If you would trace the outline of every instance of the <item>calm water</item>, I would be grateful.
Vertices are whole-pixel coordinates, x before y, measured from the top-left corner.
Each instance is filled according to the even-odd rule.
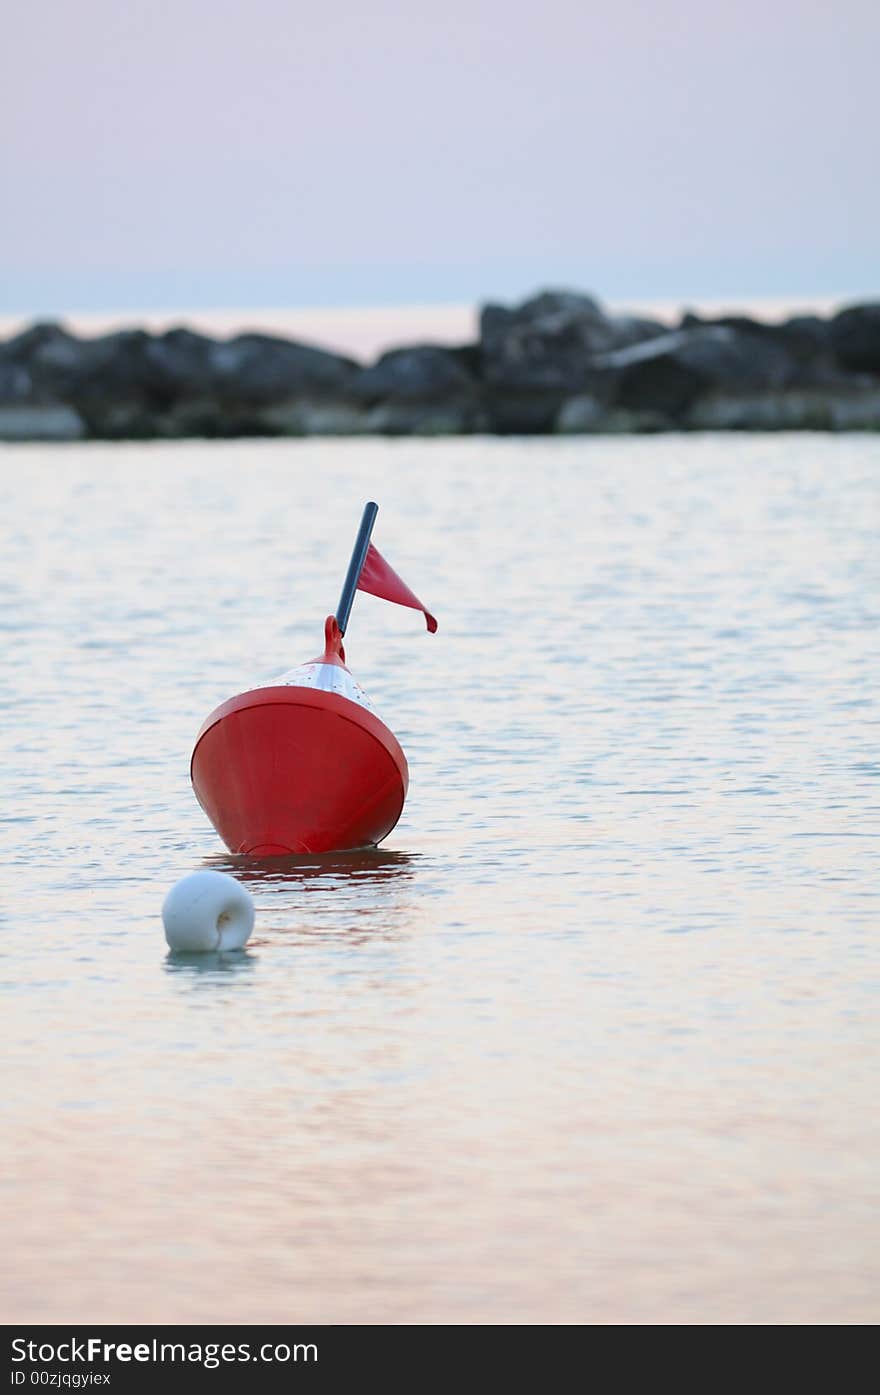
[[[2,798],[3,1316],[6,1321],[876,1321],[880,1315],[880,1126],[877,1109],[880,856],[880,439],[770,438],[211,444],[2,449]],[[201,720],[223,697],[319,653],[364,499],[381,502],[375,541],[441,621],[430,637],[419,616],[359,595],[347,643],[350,665],[409,753],[412,791],[400,825],[377,854],[258,864],[226,856],[188,787],[188,753]],[[184,963],[167,957],[159,911],[169,885],[200,866],[231,870],[257,900],[257,932],[246,955]]]

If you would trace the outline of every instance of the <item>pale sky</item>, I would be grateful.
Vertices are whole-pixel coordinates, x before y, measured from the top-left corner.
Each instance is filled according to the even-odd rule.
[[[6,0],[0,56],[0,312],[34,314],[133,308],[386,305],[520,297],[543,285],[574,285],[615,302],[880,294],[880,4],[873,0],[732,0],[723,7],[700,0],[536,0],[527,6],[512,0],[319,0]]]

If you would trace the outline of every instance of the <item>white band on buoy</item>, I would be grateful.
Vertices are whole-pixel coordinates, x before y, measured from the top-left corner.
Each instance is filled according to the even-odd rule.
[[[294,686],[314,688],[327,692],[332,692],[344,697],[369,711],[375,711],[373,704],[364,690],[356,681],[348,669],[337,664],[314,661],[296,667],[275,678],[256,684],[257,688],[280,686]]]
[[[254,904],[249,892],[231,876],[216,871],[202,870],[184,877],[170,890],[163,903],[162,912],[166,940],[172,950],[184,952],[233,951],[244,947],[252,931],[255,917]]]

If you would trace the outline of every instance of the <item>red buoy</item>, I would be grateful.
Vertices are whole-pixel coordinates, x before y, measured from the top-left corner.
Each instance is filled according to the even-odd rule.
[[[342,642],[357,589],[423,612],[429,632],[436,632],[437,622],[369,541],[378,507],[371,502],[366,505],[335,617],[326,618],[324,655],[287,673],[271,683],[232,697],[212,712],[199,730],[191,760],[191,779],[199,803],[231,852],[260,856],[351,850],[378,844],[394,828],[400,816],[408,788],[408,766],[400,746],[346,666]]]
[[[321,657],[287,673],[272,684],[234,696],[209,715],[198,734],[191,762],[192,783],[199,803],[230,851],[258,856],[335,851],[375,845],[387,836],[400,818],[409,782],[406,758],[391,730],[383,723],[345,665],[341,632],[333,615],[325,623],[325,652]]]

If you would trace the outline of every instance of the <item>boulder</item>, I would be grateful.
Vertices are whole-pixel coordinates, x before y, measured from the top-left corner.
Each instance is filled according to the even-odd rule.
[[[766,323],[746,316],[730,315],[704,319],[690,311],[682,316],[680,328],[689,330],[709,327],[729,329],[770,346],[774,346],[788,354],[798,381],[805,386],[832,382],[841,377],[831,349],[828,322],[815,315],[794,316],[780,323]]]
[[[846,370],[880,375],[880,301],[846,308],[832,318],[829,328],[830,343],[837,362]]]
[[[211,344],[210,365],[214,390],[224,402],[237,405],[258,406],[304,398],[329,398],[345,396],[359,366],[354,360],[334,353],[272,336],[245,333],[225,342]]]
[[[609,315],[594,297],[562,291],[547,291],[513,308],[490,304],[482,308],[480,326],[480,366],[492,428],[500,433],[550,431],[565,400],[586,394],[604,399],[608,380],[595,372],[594,361],[597,355],[652,339],[665,331],[657,322],[633,317]]]
[[[3,345],[3,352],[18,361],[26,362],[42,351],[55,345],[77,345],[80,341],[56,321],[38,321],[13,336]]]
[[[457,401],[471,401],[475,398],[478,385],[476,376],[470,365],[467,351],[431,345],[417,345],[390,350],[383,354],[374,365],[361,370],[351,381],[349,389],[355,399],[371,405],[387,401],[399,403],[429,403]]]
[[[0,405],[19,404],[33,396],[33,386],[31,377],[27,369],[15,360],[4,347],[0,345]]]
[[[157,409],[169,409],[180,403],[192,403],[209,399],[217,387],[212,360],[213,353],[217,346],[216,341],[183,327],[176,327],[162,334],[150,338],[144,346],[143,361],[144,386]]]
[[[82,439],[86,434],[86,425],[79,413],[58,398],[46,385],[35,381],[29,362],[31,352],[55,339],[56,326],[38,326],[19,335],[0,348],[0,441],[68,441]],[[64,332],[59,330],[59,335],[63,340]]]
[[[481,405],[477,355],[469,348],[451,348],[434,345],[417,345],[388,351],[373,364],[356,375],[349,389],[353,399],[367,409],[366,430],[371,434],[394,435],[445,435],[468,434],[487,429],[488,421]]]
[[[799,315],[791,317],[780,324],[767,327],[775,338],[801,363],[820,361],[825,362],[833,356],[828,322],[817,315]]]
[[[6,350],[30,376],[33,400],[40,403],[59,402],[72,408],[84,422],[89,435],[112,438],[144,437],[155,434],[151,418],[155,404],[151,401],[144,367],[145,353],[150,337],[144,330],[127,330],[91,339],[79,339],[55,323],[36,326],[10,341]]]
[[[72,383],[81,360],[83,342],[56,323],[38,323],[10,339],[5,347],[5,354],[11,362],[26,373],[34,396],[63,396]]]
[[[591,360],[596,354],[642,342],[664,332],[664,327],[653,321],[608,315],[594,297],[567,292],[545,292],[512,309],[491,304],[482,308],[480,324],[480,343],[483,379],[490,384],[575,392],[589,381]]]
[[[103,399],[109,396],[144,399],[144,352],[150,336],[143,330],[125,330],[91,339],[79,339],[58,326],[39,327],[33,338],[20,337],[27,342],[12,342],[10,349],[27,366],[36,388],[66,399],[74,397]]]
[[[598,356],[593,361],[594,372],[600,372],[608,381],[605,396],[614,406],[659,412],[674,421],[680,418],[699,397],[713,390],[722,389],[733,394],[759,390],[773,391],[791,384],[797,373],[791,355],[780,345],[739,329],[718,325],[699,325],[668,332],[645,342]]]

